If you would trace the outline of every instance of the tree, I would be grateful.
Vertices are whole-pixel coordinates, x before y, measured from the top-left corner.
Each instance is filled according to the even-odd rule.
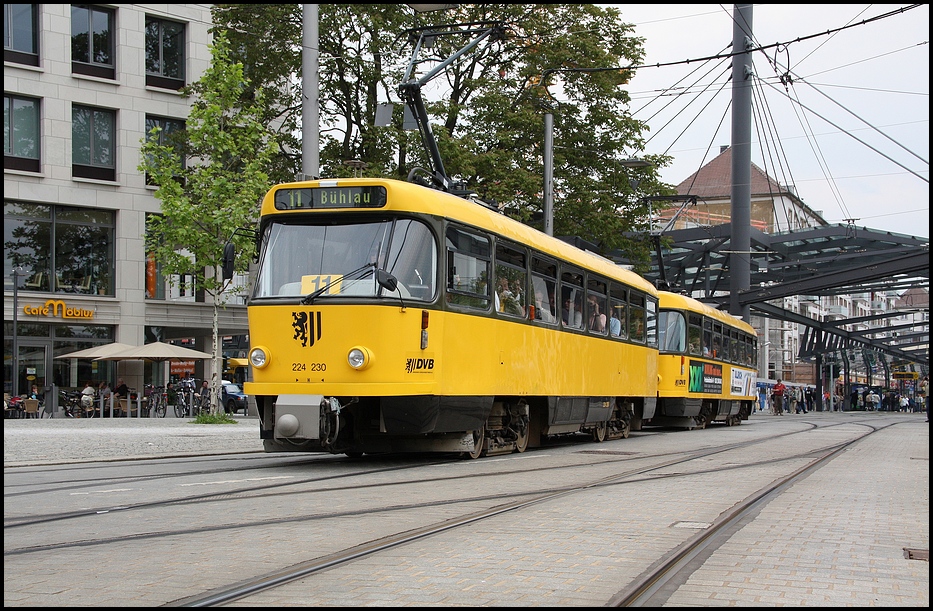
[[[603,254],[622,249],[631,260],[649,261],[650,241],[626,239],[624,232],[647,230],[647,195],[673,195],[674,188],[659,181],[657,171],[670,161],[661,155],[649,158],[654,168],[632,170],[617,163],[642,152],[645,125],[631,117],[625,83],[630,75],[624,68],[641,62],[644,44],[613,6],[589,4],[469,4],[444,12],[414,14],[403,5],[320,5],[321,176],[349,176],[344,160],[359,159],[369,164],[363,174],[406,179],[412,167],[429,164],[418,134],[403,130],[399,91],[410,57],[411,35],[429,24],[474,24],[458,33],[435,37],[432,47],[423,50],[412,76],[419,77],[465,45],[484,24],[501,23],[504,36],[476,47],[445,68],[425,94],[427,107],[447,172],[511,216],[528,223],[540,222],[543,210],[543,115],[548,110],[554,114],[554,234],[575,235],[597,244]],[[292,117],[285,123],[296,129],[301,107],[300,88],[283,89],[281,83],[300,83],[301,5],[220,5],[214,9],[215,30],[229,32],[239,58],[263,63],[254,86],[283,92],[276,99],[277,115]],[[390,127],[374,125],[378,102],[393,101],[397,107]],[[454,33],[456,26],[443,25],[437,29]],[[300,158],[295,153],[294,173],[300,168]]]
[[[184,129],[173,134],[173,138],[160,143],[158,127],[144,138],[139,168],[157,188],[155,195],[161,202],[161,214],[149,217],[145,239],[147,251],[161,266],[165,275],[190,275],[213,303],[213,369],[212,397],[218,397],[220,378],[220,349],[217,310],[227,302],[230,281],[224,281],[219,269],[225,243],[232,238],[245,251],[244,237],[234,234],[235,229],[254,225],[259,215],[258,203],[269,187],[268,171],[274,154],[273,137],[263,122],[264,101],[262,93],[258,91],[252,104],[244,104],[242,94],[245,81],[243,65],[229,60],[229,43],[221,34],[211,47],[212,63],[200,80],[184,90],[182,94],[195,99]],[[248,257],[241,257],[239,271],[244,271]],[[212,410],[218,410],[217,401],[212,401]]]

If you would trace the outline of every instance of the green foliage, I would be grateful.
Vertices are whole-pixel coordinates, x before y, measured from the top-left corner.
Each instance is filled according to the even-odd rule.
[[[228,414],[224,413],[201,413],[190,423],[197,424],[236,424],[239,422]]]
[[[163,274],[193,275],[197,285],[211,295],[219,296],[226,284],[215,271],[221,262],[223,246],[237,228],[254,225],[259,216],[259,201],[270,186],[267,170],[272,156],[271,138],[262,118],[265,105],[262,94],[250,105],[244,105],[241,96],[245,81],[243,65],[229,62],[228,44],[221,34],[212,47],[213,62],[200,80],[185,90],[185,96],[194,98],[193,106],[178,142],[160,144],[157,138],[147,137],[143,142],[140,168],[157,187],[155,195],[161,202],[161,216],[150,216],[146,234],[146,248],[162,266]],[[245,269],[249,257],[239,257],[239,270]],[[246,248],[245,238],[237,237],[241,248]],[[179,148],[188,162],[182,166]]]
[[[674,187],[660,183],[657,171],[671,160],[663,156],[651,156],[654,168],[625,169],[617,161],[642,154],[646,125],[630,116],[626,83],[632,72],[623,68],[641,63],[644,53],[643,42],[613,5],[581,4],[490,4],[458,5],[450,11],[417,14],[404,5],[319,4],[320,92],[320,176],[328,177],[350,176],[352,171],[343,161],[357,158],[369,164],[363,174],[406,179],[414,167],[431,168],[419,134],[402,128],[403,108],[398,94],[412,50],[408,29],[437,24],[500,22],[505,36],[485,41],[456,60],[422,90],[447,174],[519,220],[542,228],[544,112],[552,112],[554,121],[554,235],[574,235],[598,244],[604,254],[620,249],[634,261],[649,261],[650,241],[626,239],[624,232],[648,230],[645,196],[674,194]],[[301,5],[219,5],[214,6],[215,31],[227,32],[256,92],[266,92],[271,103],[265,117],[279,117],[282,127],[276,141],[291,163],[290,177],[300,170],[300,142],[297,138],[301,105],[301,75]],[[422,49],[410,78],[420,78],[476,37],[476,26],[471,33],[437,37],[431,47]],[[387,100],[396,103],[390,127],[375,127],[377,105]]]

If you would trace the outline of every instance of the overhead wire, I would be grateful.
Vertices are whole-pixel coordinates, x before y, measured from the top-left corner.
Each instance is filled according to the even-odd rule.
[[[813,114],[835,127],[842,133],[854,139],[905,170],[911,174],[916,176],[925,182],[929,183],[929,179],[922,176],[908,167],[864,141],[853,135],[850,131],[845,129],[801,102],[786,94],[781,94],[786,96],[797,105]],[[762,82],[775,89],[774,86],[766,81]]]
[[[793,103],[794,111],[807,134],[807,138],[828,183],[841,208],[845,210],[845,202],[842,200],[840,192],[826,164],[825,159],[813,135],[813,131],[806,116],[801,117],[796,107],[798,106],[815,114],[841,131],[849,135],[868,147],[892,161],[894,160],[854,136],[844,129],[835,124],[806,106],[798,98],[794,98],[797,94],[790,95],[793,84],[789,78],[786,82],[782,76],[782,72],[776,60],[772,62],[765,52],[765,56],[775,72],[789,90],[785,94]],[[762,45],[758,42],[755,48],[750,51],[763,51],[770,48],[786,49],[788,45],[794,42],[798,42],[819,36],[824,36],[828,35],[831,37],[844,30],[855,26],[862,25],[901,13],[921,5],[915,4],[893,10],[869,19],[863,20],[857,23],[853,23],[857,16],[843,27],[832,29],[821,33],[803,37],[799,37],[791,41],[779,43],[772,45]],[[771,129],[767,127],[768,119],[771,115],[768,107],[764,89],[760,87],[758,95],[759,102],[761,106],[759,110],[759,120],[762,126],[762,133],[758,136],[765,139],[767,134]],[[775,173],[778,177],[784,175],[783,165],[786,164],[788,169],[789,174],[791,165],[787,162],[786,155],[780,145],[780,138],[774,138],[775,156],[780,152],[778,163],[781,165],[780,172],[775,169]],[[642,111],[655,101],[664,96],[668,96],[670,91],[691,75],[697,73],[694,71],[689,75],[681,79],[678,83],[671,87],[663,90],[647,103],[633,113],[633,116]],[[698,79],[684,91],[678,92],[671,101],[666,104],[662,110],[670,106],[675,100],[679,99],[699,83]],[[646,144],[652,140],[686,109],[686,107],[663,125],[646,142]],[[692,61],[709,60],[722,57],[732,57],[738,53],[731,53],[727,55],[719,54],[715,56]],[[684,134],[687,128],[685,128],[675,139],[665,151],[665,155],[670,149]],[[756,81],[774,87],[764,79],[760,79],[756,77]],[[700,88],[700,94],[709,90],[709,84]],[[811,57],[816,50],[809,52],[805,59]],[[708,107],[709,103],[699,111],[698,116]],[[900,164],[899,165],[913,174],[918,175],[907,168]],[[660,112],[659,110],[648,119],[653,118],[657,116]],[[794,184],[792,180],[784,182],[786,184]],[[788,74],[790,71],[783,71],[783,74]],[[784,161],[780,163],[780,157],[783,157]],[[689,128],[696,119],[687,126]],[[816,48],[821,48],[825,42]],[[765,156],[764,151],[762,151],[763,158]],[[809,83],[806,83],[812,87],[816,88]],[[705,163],[705,154],[704,160],[701,164]],[[864,10],[858,14],[863,14]],[[658,68],[662,65],[658,63]],[[924,177],[917,175],[922,179]],[[848,216],[848,212],[844,213]]]
[[[753,96],[752,113],[756,120],[753,121],[758,137],[758,142],[766,176],[780,180],[780,174],[783,174],[783,166],[773,161],[772,156],[771,145],[773,140],[776,148],[780,141],[780,137],[768,137],[773,127],[773,122],[769,121],[770,113],[765,113],[761,90],[753,80]],[[773,212],[772,217],[775,221],[775,230],[779,232],[781,228],[781,218],[788,219],[788,229],[790,229],[790,219],[785,205],[783,216]],[[772,183],[769,179],[767,183],[772,209],[778,201],[784,202],[784,198],[778,198],[772,187]],[[783,184],[790,184],[786,179]],[[771,169],[769,172],[769,160]],[[779,167],[781,171],[777,172]]]

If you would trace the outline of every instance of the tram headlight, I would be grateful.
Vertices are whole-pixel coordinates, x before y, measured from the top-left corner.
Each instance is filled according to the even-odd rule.
[[[264,368],[270,361],[268,350],[260,345],[251,349],[249,353],[249,360],[252,366],[258,369]]]
[[[360,346],[355,346],[349,350],[347,357],[348,364],[354,369],[359,370],[363,370],[369,367],[373,360],[372,352],[367,348]]]

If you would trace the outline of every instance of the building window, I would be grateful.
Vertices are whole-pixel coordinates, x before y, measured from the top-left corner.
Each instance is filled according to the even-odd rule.
[[[168,146],[174,149],[178,159],[179,175],[186,166],[186,159],[184,153],[184,136],[185,122],[181,120],[147,115],[146,120],[146,138],[149,139],[155,138],[158,144],[164,146]],[[147,186],[152,184],[151,180],[147,172],[146,181]],[[159,128],[157,133],[153,136],[152,129]]]
[[[147,16],[146,23],[145,56],[146,82],[147,86],[178,90],[185,86],[185,56],[184,52],[185,38],[185,25],[180,23]]]
[[[44,205],[13,201],[4,201],[4,271],[8,276],[15,265],[24,268],[22,289],[40,292],[88,294],[114,296],[114,212],[99,209]]]
[[[9,169],[36,172],[40,172],[39,100],[10,95],[4,95],[4,168]]]
[[[72,35],[72,73],[80,74],[115,80],[114,44],[113,35],[114,14],[112,10],[90,5],[72,5],[71,15]]]
[[[162,300],[166,300],[166,279],[162,272],[162,264],[156,261],[155,256],[151,253],[147,253],[146,266],[145,289],[145,299]],[[148,234],[150,220],[157,215],[147,214],[146,223]]]
[[[72,169],[74,177],[116,181],[114,145],[116,117],[114,111],[74,105],[72,109],[73,128],[72,153]]]
[[[38,46],[38,12],[39,4],[4,4],[4,61],[39,67]]]

